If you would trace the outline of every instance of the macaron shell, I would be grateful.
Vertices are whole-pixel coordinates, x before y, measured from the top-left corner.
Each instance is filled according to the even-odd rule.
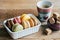
[[[21,16],[21,20],[29,20],[30,18],[30,16],[26,14],[24,14]]]
[[[9,21],[9,19],[6,23],[6,26],[11,29],[11,25]]]
[[[31,23],[27,20],[26,22],[29,28],[30,26],[31,28],[30,24]]]
[[[21,23],[21,19],[20,18],[16,18],[16,20],[19,22],[17,23]]]
[[[26,22],[26,21],[23,20],[22,23],[24,29],[28,28],[28,26]]]
[[[21,24],[17,23],[13,25],[12,30],[14,32],[15,32],[23,30],[23,26]]]
[[[38,23],[36,19],[32,17],[30,18],[34,21],[34,25],[35,27]]]
[[[19,22],[17,20],[15,17],[13,20],[14,24]]]
[[[33,19],[29,19],[30,25],[32,28],[34,26],[34,22]]]
[[[16,18],[13,19],[13,22],[16,23],[20,23],[21,25],[21,19],[16,17]]]
[[[22,18],[27,15],[26,14],[22,14],[20,17],[21,21],[25,20]]]
[[[17,25],[18,24],[14,24],[12,27],[12,32],[14,30]]]
[[[13,20],[9,20],[9,21],[11,25],[11,28],[14,24]]]
[[[20,18],[24,18],[22,17],[26,16],[26,14],[22,14]]]

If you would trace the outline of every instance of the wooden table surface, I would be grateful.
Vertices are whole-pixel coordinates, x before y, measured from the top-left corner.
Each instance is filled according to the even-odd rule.
[[[0,23],[4,21],[6,19],[10,18],[21,15],[23,13],[32,13],[37,16],[38,15],[36,7],[36,2],[40,0],[0,0]],[[39,31],[39,32],[26,36],[16,40],[60,40],[60,31],[53,32],[51,35],[46,35],[42,34],[43,30],[42,32],[43,27],[42,29],[43,26],[42,25]],[[13,40],[6,31],[4,27],[0,24],[0,40]],[[60,5],[59,4],[60,0],[48,0],[51,1],[54,5],[53,12],[57,12],[60,13]]]

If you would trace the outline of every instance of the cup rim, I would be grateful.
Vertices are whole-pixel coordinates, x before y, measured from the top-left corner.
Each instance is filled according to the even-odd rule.
[[[53,3],[49,1],[38,1],[37,3],[37,7],[43,9],[48,9],[53,7]],[[46,8],[38,7],[38,3],[40,3],[41,2],[50,2],[51,4],[52,5],[48,8]]]

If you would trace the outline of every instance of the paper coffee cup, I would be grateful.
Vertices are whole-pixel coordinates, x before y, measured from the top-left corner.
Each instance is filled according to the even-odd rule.
[[[38,17],[40,21],[46,21],[50,18],[53,6],[52,2],[46,1],[40,1],[38,2],[37,3],[37,7],[38,13]]]

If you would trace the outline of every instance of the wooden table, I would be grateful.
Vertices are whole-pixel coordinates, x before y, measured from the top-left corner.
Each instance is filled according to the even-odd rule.
[[[4,21],[6,19],[10,18],[21,15],[23,13],[32,13],[37,16],[38,15],[36,7],[36,0],[4,0],[0,0],[0,23]],[[60,40],[60,31],[53,32],[51,35],[45,35],[41,32],[44,32],[42,31],[43,27],[42,25],[39,31],[39,32],[26,36],[16,40]],[[0,24],[0,40],[13,40],[6,31],[4,27]],[[53,10],[55,12],[60,12],[60,8],[59,1],[53,0],[48,0],[54,3],[55,4]],[[40,0],[37,0],[38,1]],[[57,4],[57,5],[56,6],[56,4]],[[43,24],[43,23],[42,22],[42,24]]]

